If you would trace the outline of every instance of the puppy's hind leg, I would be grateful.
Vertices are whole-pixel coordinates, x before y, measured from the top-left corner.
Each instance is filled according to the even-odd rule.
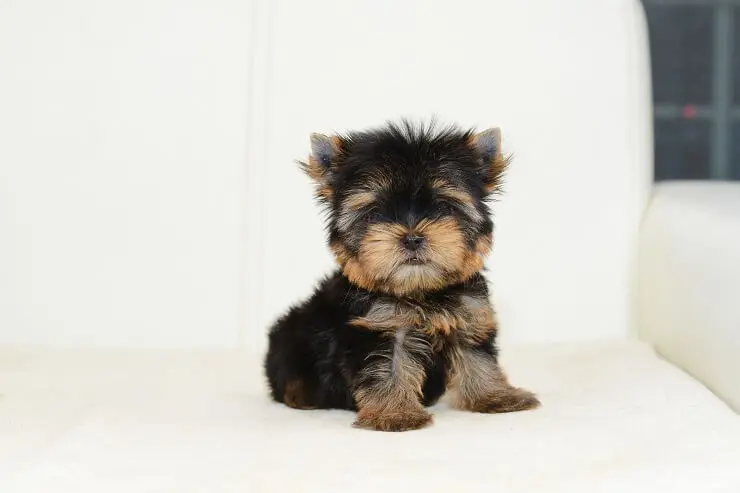
[[[315,409],[316,407],[307,391],[305,384],[300,379],[296,379],[287,382],[283,396],[283,401],[285,405],[297,409],[305,409],[303,410]]]
[[[274,400],[296,409],[314,409],[318,407],[317,396],[317,378],[315,374],[315,367],[306,351],[301,349],[300,344],[286,333],[290,327],[282,326],[279,322],[270,334],[269,347],[264,364],[271,395]]]

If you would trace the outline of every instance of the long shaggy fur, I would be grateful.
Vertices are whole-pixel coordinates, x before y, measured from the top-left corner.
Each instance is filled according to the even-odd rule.
[[[405,121],[380,128],[334,136],[311,135],[311,156],[300,165],[316,185],[316,196],[326,210],[328,244],[336,258],[339,268],[320,283],[311,297],[290,309],[271,327],[265,369],[273,399],[298,409],[335,408],[358,410],[357,427],[394,432],[423,427],[432,421],[425,409],[449,390],[454,406],[475,412],[507,412],[534,408],[540,404],[534,394],[510,385],[497,362],[495,317],[482,269],[491,247],[493,227],[489,199],[499,192],[507,162],[500,150],[500,134],[496,128],[477,133],[457,126],[414,125]]]

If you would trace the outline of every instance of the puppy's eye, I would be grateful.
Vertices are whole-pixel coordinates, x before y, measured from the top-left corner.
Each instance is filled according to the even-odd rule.
[[[483,217],[474,204],[466,201],[459,200],[456,198],[446,198],[441,200],[439,205],[437,208],[439,215],[455,215],[475,222],[479,222],[483,220]]]
[[[377,209],[373,208],[367,212],[364,217],[366,221],[370,223],[382,221],[383,217],[382,213]]]
[[[435,210],[441,215],[447,215],[455,213],[458,209],[458,207],[450,201],[445,200],[441,200],[436,204]]]

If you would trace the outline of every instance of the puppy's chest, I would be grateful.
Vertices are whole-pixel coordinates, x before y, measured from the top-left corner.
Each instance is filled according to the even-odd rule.
[[[486,295],[475,293],[460,293],[421,300],[381,297],[374,300],[366,314],[351,320],[349,324],[380,332],[395,332],[399,330],[410,330],[422,332],[440,343],[447,339],[452,338],[472,343],[481,342],[497,329],[494,313]]]

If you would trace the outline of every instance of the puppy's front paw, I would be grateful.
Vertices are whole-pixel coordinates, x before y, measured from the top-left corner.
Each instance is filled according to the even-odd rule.
[[[395,432],[419,429],[431,424],[433,416],[422,409],[395,409],[391,410],[387,409],[361,409],[353,426],[359,428],[380,431],[388,431]]]
[[[535,394],[527,390],[513,387],[509,387],[500,391],[494,392],[474,403],[471,410],[475,412],[486,413],[504,413],[530,410],[538,408],[541,404]]]

